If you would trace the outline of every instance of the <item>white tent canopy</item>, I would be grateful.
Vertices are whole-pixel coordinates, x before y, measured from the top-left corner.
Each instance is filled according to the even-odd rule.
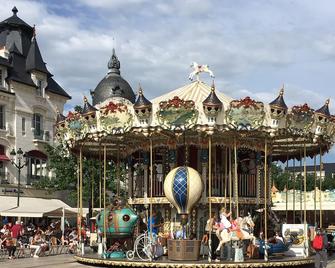
[[[65,217],[75,217],[76,213],[68,205],[62,201],[58,199],[50,199],[27,197],[20,197],[20,206],[16,208],[17,201],[17,197],[13,196],[0,196],[0,216],[21,217],[41,217],[45,216],[54,217],[63,217],[63,208],[64,210]]]

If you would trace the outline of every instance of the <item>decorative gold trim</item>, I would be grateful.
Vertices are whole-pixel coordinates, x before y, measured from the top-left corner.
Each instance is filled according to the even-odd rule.
[[[116,260],[97,258],[93,258],[78,256],[73,257],[80,263],[87,264],[100,265],[114,267],[151,267],[174,268],[191,268],[198,267],[205,268],[216,267],[225,268],[229,267],[233,268],[256,267],[296,267],[308,265],[314,263],[314,258],[301,258],[291,259],[280,261],[275,261],[267,262],[260,260],[256,260],[240,262],[222,262],[210,263],[202,261],[196,262],[184,262],[186,263],[178,262],[154,261],[155,262],[134,261],[120,260]]]
[[[147,198],[136,198],[128,199],[128,203],[131,205],[145,205],[147,200],[150,204],[150,202],[154,204],[170,204],[170,203],[166,197],[155,197],[151,198],[149,197]]]
[[[166,197],[155,197],[151,198],[134,198],[128,199],[128,203],[131,205],[144,205],[146,200],[153,203],[154,204],[170,204],[170,203]],[[259,198],[257,201],[257,197],[239,197],[239,204],[253,204],[264,203],[264,198]],[[217,203],[222,204],[225,202],[230,202],[230,197],[224,198],[226,197],[211,197],[210,200],[211,203]],[[209,202],[209,198],[207,198],[203,200],[205,201],[203,202],[207,203]]]

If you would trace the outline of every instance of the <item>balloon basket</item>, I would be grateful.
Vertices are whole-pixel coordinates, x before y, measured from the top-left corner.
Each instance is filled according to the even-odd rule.
[[[167,241],[168,243],[168,258],[169,260],[182,261],[198,261],[200,256],[200,251],[201,241],[199,240],[173,240],[171,239]]]

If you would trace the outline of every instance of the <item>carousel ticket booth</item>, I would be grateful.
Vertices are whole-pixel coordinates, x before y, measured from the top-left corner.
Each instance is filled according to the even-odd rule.
[[[73,153],[78,154],[79,170],[78,196],[82,198],[83,177],[82,170],[82,158],[93,157],[101,162],[101,175],[95,187],[100,187],[100,195],[95,197],[101,200],[102,211],[97,222],[101,238],[101,255],[89,256],[82,252],[76,257],[79,261],[88,263],[133,266],[144,261],[149,265],[166,267],[188,261],[198,261],[201,240],[207,221],[212,214],[220,221],[218,210],[224,207],[236,224],[243,224],[244,233],[236,235],[237,239],[247,239],[251,241],[262,232],[265,243],[264,259],[259,261],[264,267],[269,264],[266,244],[270,234],[271,227],[268,223],[271,193],[271,162],[276,161],[288,161],[294,158],[302,159],[327,152],[334,142],[334,116],[330,115],[327,102],[319,109],[315,111],[306,104],[287,108],[284,99],[284,87],[280,91],[278,97],[268,104],[247,97],[235,100],[218,91],[213,83],[209,85],[199,79],[199,74],[205,71],[211,73],[205,65],[194,67],[195,80],[181,87],[149,101],[140,86],[136,97],[130,86],[120,75],[120,63],[114,51],[108,66],[108,73],[92,93],[93,106],[85,96],[82,113],[71,112],[66,116],[58,115],[57,138]],[[107,237],[120,232],[120,226],[126,226],[124,233],[133,238],[135,247],[125,250],[124,259],[108,259],[104,253],[113,247]],[[113,164],[116,168],[116,189],[114,196],[125,201],[115,206],[109,206],[106,186],[107,174]],[[159,225],[159,233],[151,229],[141,234],[131,223],[135,217],[133,213],[146,222]],[[154,253],[159,239],[167,241],[169,265],[157,259]],[[286,265],[303,265],[311,263],[306,247],[304,258],[286,260]],[[253,214],[262,211],[258,224],[251,223],[249,213]],[[132,211],[117,217],[115,211],[127,208]],[[307,247],[307,230],[303,231]],[[213,258],[210,247],[209,264]],[[209,246],[212,241],[209,235]]]

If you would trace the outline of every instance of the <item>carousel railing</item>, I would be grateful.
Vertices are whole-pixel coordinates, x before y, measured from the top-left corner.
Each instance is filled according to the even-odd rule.
[[[257,193],[257,179],[256,175],[250,174],[238,174],[238,195],[241,197],[256,197]],[[225,177],[225,175],[221,173],[213,173],[212,178],[212,197],[229,197],[229,177]],[[163,197],[165,196],[163,188],[164,183],[163,176],[157,173],[153,180],[153,197]],[[150,193],[150,186],[146,192],[143,181],[144,177],[138,177],[135,185],[134,192],[134,197],[144,197],[144,192]],[[232,185],[232,194],[234,194],[234,182]],[[208,188],[208,181],[207,183],[207,190]],[[206,194],[208,197],[208,190]]]
[[[256,175],[250,174],[239,174],[238,177],[238,195],[241,197],[256,197],[257,189],[257,179]],[[229,179],[228,175],[225,179],[225,175],[221,173],[213,173],[212,178],[212,196],[217,197],[229,197]],[[235,190],[234,187],[234,182],[232,185],[232,194],[233,196]],[[208,181],[207,183],[207,190],[208,188]],[[208,191],[206,194],[208,195]]]

